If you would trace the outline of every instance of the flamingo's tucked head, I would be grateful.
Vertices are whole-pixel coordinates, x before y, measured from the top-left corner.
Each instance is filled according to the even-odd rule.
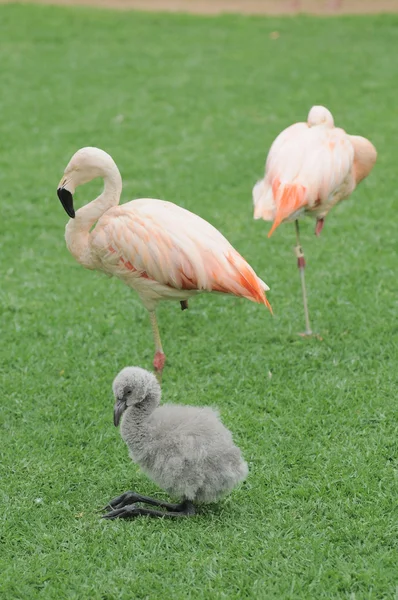
[[[115,398],[114,411],[114,425],[118,426],[121,417],[124,412],[129,406],[140,405],[144,406],[148,404],[155,405],[159,404],[161,392],[159,384],[154,374],[139,367],[125,367],[116,377],[113,383],[113,390]]]
[[[332,115],[330,111],[326,108],[322,106],[313,106],[309,113],[307,122],[309,127],[317,126],[321,125],[330,128],[334,128],[334,120]]]
[[[69,217],[74,218],[75,214],[73,203],[73,195],[76,188],[80,185],[87,183],[97,177],[106,177],[118,170],[111,156],[102,150],[94,147],[86,147],[77,151],[73,156],[65,169],[64,174],[58,186],[57,193],[62,204]]]
[[[363,137],[354,135],[348,136],[354,148],[354,175],[357,184],[369,175],[375,164],[377,157],[377,153],[376,149],[370,141]]]

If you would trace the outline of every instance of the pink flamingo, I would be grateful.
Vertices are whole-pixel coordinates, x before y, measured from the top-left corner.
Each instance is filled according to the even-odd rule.
[[[70,219],[66,226],[65,237],[68,249],[78,262],[88,269],[95,269],[117,277],[137,291],[144,305],[149,312],[155,344],[154,366],[160,380],[165,361],[155,311],[158,300],[179,300],[183,309],[188,307],[188,299],[199,292],[219,292],[246,298],[255,302],[264,304],[271,309],[264,292],[269,288],[217,229],[198,216],[172,203],[154,199],[138,199],[119,206],[122,184],[121,175],[113,159],[103,150],[87,147],[76,152],[67,166],[58,187],[57,194]],[[74,213],[73,195],[77,187],[97,177],[104,178],[104,189],[100,196]]]
[[[349,196],[363,179],[368,176],[376,161],[377,153],[372,143],[363,137],[349,135],[342,129],[335,127],[333,117],[329,110],[322,106],[314,106],[309,113],[307,122],[296,123],[281,132],[272,145],[267,158],[264,179],[257,182],[253,189],[254,218],[273,222],[268,238],[282,222],[295,220],[297,245],[295,249],[301,278],[306,326],[305,335],[311,335],[304,275],[305,262],[304,255],[300,242],[298,218],[302,215],[310,215],[317,218],[315,232],[318,237],[324,225],[324,219],[334,205]]]

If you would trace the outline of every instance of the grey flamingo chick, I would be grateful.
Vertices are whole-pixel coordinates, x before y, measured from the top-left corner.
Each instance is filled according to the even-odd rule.
[[[194,502],[208,503],[216,501],[230,492],[248,475],[248,468],[238,447],[234,445],[231,433],[221,422],[217,413],[211,408],[167,404],[160,406],[161,389],[155,375],[139,367],[126,367],[118,374],[113,383],[113,391],[115,396],[114,415],[115,427],[121,422],[121,434],[129,449],[130,456],[152,480],[170,495],[180,499],[180,503],[173,504],[146,497],[130,491],[110,501],[106,508],[113,509],[102,517],[107,519],[128,518],[144,515],[155,517],[176,518],[195,515]],[[157,510],[141,507],[135,503],[151,505],[165,510]]]

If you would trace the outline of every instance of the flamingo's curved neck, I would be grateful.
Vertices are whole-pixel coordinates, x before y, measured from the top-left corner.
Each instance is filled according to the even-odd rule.
[[[149,394],[141,404],[133,406],[129,406],[122,417],[121,428],[121,433],[122,437],[135,457],[138,459],[144,450],[144,446],[149,442],[145,442],[151,434],[152,427],[149,420],[153,412],[159,404],[159,398],[153,394]]]
[[[122,181],[120,173],[116,167],[110,174],[105,175],[104,180],[104,190],[98,197],[77,211],[74,219],[70,219],[66,226],[65,235],[66,242],[69,250],[78,262],[89,268],[95,268],[90,255],[90,231],[93,226],[104,213],[114,206],[118,205],[122,189]]]

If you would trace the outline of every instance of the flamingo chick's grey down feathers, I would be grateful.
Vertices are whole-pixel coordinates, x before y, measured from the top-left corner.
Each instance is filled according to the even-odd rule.
[[[132,517],[140,515],[158,516],[170,518],[188,516],[195,514],[194,502],[210,503],[222,498],[247,477],[248,468],[238,447],[234,445],[231,433],[221,422],[218,413],[211,408],[167,404],[160,406],[161,390],[156,377],[151,373],[139,367],[126,367],[116,377],[113,384],[115,398],[114,415],[115,427],[121,422],[121,434],[129,449],[130,456],[153,481],[172,496],[180,499],[180,504],[173,504],[146,497],[134,492],[127,492],[114,499],[106,506],[113,510],[103,516],[108,519]],[[135,503],[143,503],[159,507],[166,510],[154,510],[140,507]]]

